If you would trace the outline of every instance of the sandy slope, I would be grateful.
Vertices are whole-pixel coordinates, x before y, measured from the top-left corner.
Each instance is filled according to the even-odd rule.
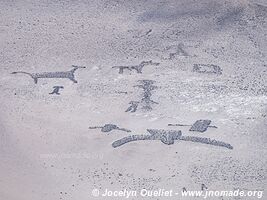
[[[265,1],[227,1],[205,0],[201,1],[185,0],[173,1],[84,1],[2,1],[0,11],[0,55],[1,67],[0,88],[1,92],[0,127],[0,199],[15,200],[77,199],[81,200],[98,199],[91,196],[92,189],[130,189],[135,190],[165,188],[179,191],[185,186],[188,190],[199,189],[203,183],[211,190],[230,190],[236,188],[247,190],[263,190],[266,185],[266,106],[267,102],[266,43],[266,17],[267,5]],[[158,141],[143,141],[130,143],[115,149],[111,147],[112,142],[130,134],[116,130],[109,133],[103,133],[98,129],[89,131],[88,126],[100,126],[108,123],[112,123],[131,130],[135,134],[146,134],[147,128],[182,130],[183,134],[211,138],[229,143],[233,146],[233,150],[202,144],[180,141],[168,146]],[[134,87],[142,79],[154,80],[158,88],[152,91],[152,99],[159,104],[153,104],[150,112],[140,109],[133,113],[125,112],[131,101],[139,101],[142,97],[142,89]],[[30,76],[21,74],[9,74],[14,71],[40,72],[67,71],[72,65],[86,66],[86,69],[78,69],[75,73],[78,84],[66,79],[40,79],[36,85]],[[205,133],[189,132],[187,127],[168,127],[167,123],[178,123],[191,124],[198,119],[210,119],[219,129],[209,128]],[[111,66],[136,65],[149,60],[161,63],[157,66],[144,66],[142,75],[126,69],[122,75]],[[222,75],[192,72],[194,64],[211,64],[219,66],[222,70]],[[49,95],[55,85],[62,85],[61,95]],[[164,196],[157,199],[169,199]],[[124,199],[111,197],[107,199]]]

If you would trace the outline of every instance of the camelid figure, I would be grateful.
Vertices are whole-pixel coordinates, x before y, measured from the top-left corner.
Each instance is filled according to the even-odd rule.
[[[37,84],[39,78],[66,78],[74,82],[75,83],[77,83],[77,80],[75,80],[74,73],[77,69],[81,68],[85,68],[87,67],[79,66],[72,65],[73,69],[68,71],[54,72],[48,72],[34,73],[30,73],[22,71],[13,72],[10,74],[16,74],[21,73],[26,74],[33,78],[35,84]]]
[[[119,74],[123,74],[123,71],[126,69],[130,71],[135,70],[136,70],[137,73],[142,73],[142,70],[144,66],[149,65],[153,65],[157,66],[161,63],[158,63],[152,62],[152,60],[148,61],[142,61],[139,65],[129,66],[115,66],[111,68],[118,68],[119,70]]]

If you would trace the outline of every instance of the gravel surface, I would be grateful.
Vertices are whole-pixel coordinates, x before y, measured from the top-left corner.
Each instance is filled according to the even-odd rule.
[[[74,0],[1,0],[0,13],[0,58],[1,64],[0,95],[0,199],[9,200],[92,200],[92,189],[99,189],[101,194],[106,189],[112,190],[171,189],[179,191],[201,189],[203,185],[210,190],[263,190],[266,186],[267,78],[267,64],[266,60],[267,48],[266,34],[267,0],[168,0],[164,1],[152,0]],[[134,141],[113,149],[112,143],[126,136],[147,134],[147,129],[182,132],[182,137],[170,145],[165,145],[158,134],[157,140]],[[200,119],[208,119],[218,128],[209,128],[203,133],[189,131],[189,127],[176,126],[169,127],[168,124],[191,124]],[[111,134],[103,134],[100,129],[88,129],[89,126],[102,126],[106,124],[116,125]],[[134,199],[181,199],[177,197],[131,198]],[[60,95],[49,95],[56,86],[63,87],[58,91]],[[120,74],[120,69],[112,66],[121,66],[126,67]],[[119,129],[131,130],[131,134]],[[31,74],[12,73],[21,71]],[[222,148],[207,143],[228,147]],[[76,71],[76,67],[87,67]],[[112,130],[107,125],[104,130]],[[108,199],[126,199],[112,197]],[[228,199],[241,199],[236,197]]]

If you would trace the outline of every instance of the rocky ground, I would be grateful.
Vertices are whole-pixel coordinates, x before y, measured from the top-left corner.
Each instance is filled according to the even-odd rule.
[[[188,190],[200,190],[201,184],[205,184],[209,190],[263,190],[266,185],[267,76],[266,55],[267,51],[266,32],[267,3],[263,0],[204,0],[200,1],[188,0],[150,1],[140,0],[125,1],[115,0],[56,0],[52,1],[32,0],[1,0],[0,15],[0,58],[1,64],[0,95],[0,199],[15,200],[77,199],[81,200],[98,199],[91,196],[92,189],[128,190],[153,189],[162,188],[180,190],[184,187]],[[131,135],[148,135],[147,129],[181,130],[183,135],[213,139],[230,144],[234,149],[177,139],[172,144],[166,145],[161,139],[154,140],[134,141],[113,149],[112,142]],[[209,127],[203,132],[189,131],[190,126],[168,126],[168,124],[180,124],[191,125],[198,119],[212,120],[210,125],[218,128]],[[66,72],[73,69],[72,65],[87,67],[74,71],[75,83]],[[33,75],[11,72],[23,71],[48,78],[39,78],[35,85]],[[53,94],[54,86],[63,86]],[[63,73],[42,74],[43,72],[59,72]],[[169,199],[164,196],[150,199]],[[227,197],[217,197],[213,199],[228,199]],[[117,126],[104,126],[110,123]],[[229,199],[242,199],[237,196]],[[113,197],[106,199],[121,199]]]

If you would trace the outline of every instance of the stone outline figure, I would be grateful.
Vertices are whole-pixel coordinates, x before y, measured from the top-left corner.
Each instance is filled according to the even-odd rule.
[[[233,146],[231,144],[220,141],[213,139],[201,137],[187,136],[182,136],[182,132],[179,130],[173,130],[153,129],[147,129],[147,131],[151,134],[149,135],[133,135],[125,137],[116,141],[112,143],[113,148],[116,148],[130,142],[141,140],[159,140],[163,143],[167,145],[169,145],[174,144],[174,140],[178,140],[189,141],[199,143],[206,144],[223,147],[230,149],[233,149]]]
[[[132,112],[130,113],[136,112],[137,108],[138,108],[138,104],[141,102],[138,101],[130,101],[129,103],[130,105],[126,110],[125,112]]]
[[[131,132],[132,131],[124,128],[121,128],[116,125],[112,124],[106,124],[103,126],[99,126],[89,127],[89,129],[96,129],[100,128],[101,130],[101,132],[111,132],[113,130],[118,130],[127,132]]]
[[[76,81],[75,78],[74,74],[77,69],[81,68],[85,68],[87,67],[79,66],[72,65],[73,69],[68,71],[52,72],[46,72],[36,73],[32,73],[21,71],[12,72],[11,74],[16,74],[20,73],[28,75],[32,78],[33,78],[35,84],[37,84],[39,78],[66,78],[70,80],[75,83],[77,83],[77,79]]]
[[[48,94],[53,94],[60,95],[59,90],[60,89],[64,89],[64,87],[62,86],[54,86],[53,88],[55,89],[50,93]]]
[[[156,89],[159,87],[152,85],[156,82],[152,80],[139,80],[138,82],[142,83],[140,85],[136,85],[133,87],[138,87],[142,89],[143,89],[143,95],[141,100],[141,104],[143,104],[142,108],[145,110],[149,111],[152,110],[151,104],[159,104],[151,99],[152,93],[151,91]]]
[[[111,68],[118,68],[119,70],[119,74],[123,74],[124,70],[126,69],[130,71],[134,70],[138,73],[140,73],[138,74],[142,73],[143,67],[149,65],[153,65],[157,66],[161,63],[152,62],[154,61],[150,60],[148,61],[142,61],[139,65],[127,66],[114,66]]]
[[[222,70],[218,65],[210,64],[194,64],[193,67],[193,72],[208,74],[213,74],[220,75],[222,74]]]
[[[175,58],[176,55],[185,56],[185,57],[190,55],[182,48],[184,48],[184,44],[183,43],[179,43],[177,46],[173,46],[176,47],[176,51],[173,53],[169,53],[169,60],[173,60],[171,59]],[[168,48],[166,49],[168,50],[172,48],[172,46]]]
[[[152,109],[151,103],[152,104],[159,104],[151,99],[152,93],[151,91],[156,89],[159,87],[152,85],[156,82],[152,80],[148,80],[144,79],[146,80],[139,80],[137,81],[141,84],[137,85],[136,85],[132,87],[137,87],[143,89],[143,94],[141,100],[142,101],[131,101],[129,102],[130,106],[127,108],[125,112],[136,112],[137,108],[138,108],[139,104],[142,104],[142,109],[146,110],[147,111],[151,111]]]
[[[192,127],[188,130],[190,131],[205,132],[209,127],[212,128],[217,128],[216,126],[212,126],[210,125],[211,121],[212,120],[204,120],[200,119],[202,120],[198,120],[192,125],[176,124],[168,124],[168,126],[190,126]]]

